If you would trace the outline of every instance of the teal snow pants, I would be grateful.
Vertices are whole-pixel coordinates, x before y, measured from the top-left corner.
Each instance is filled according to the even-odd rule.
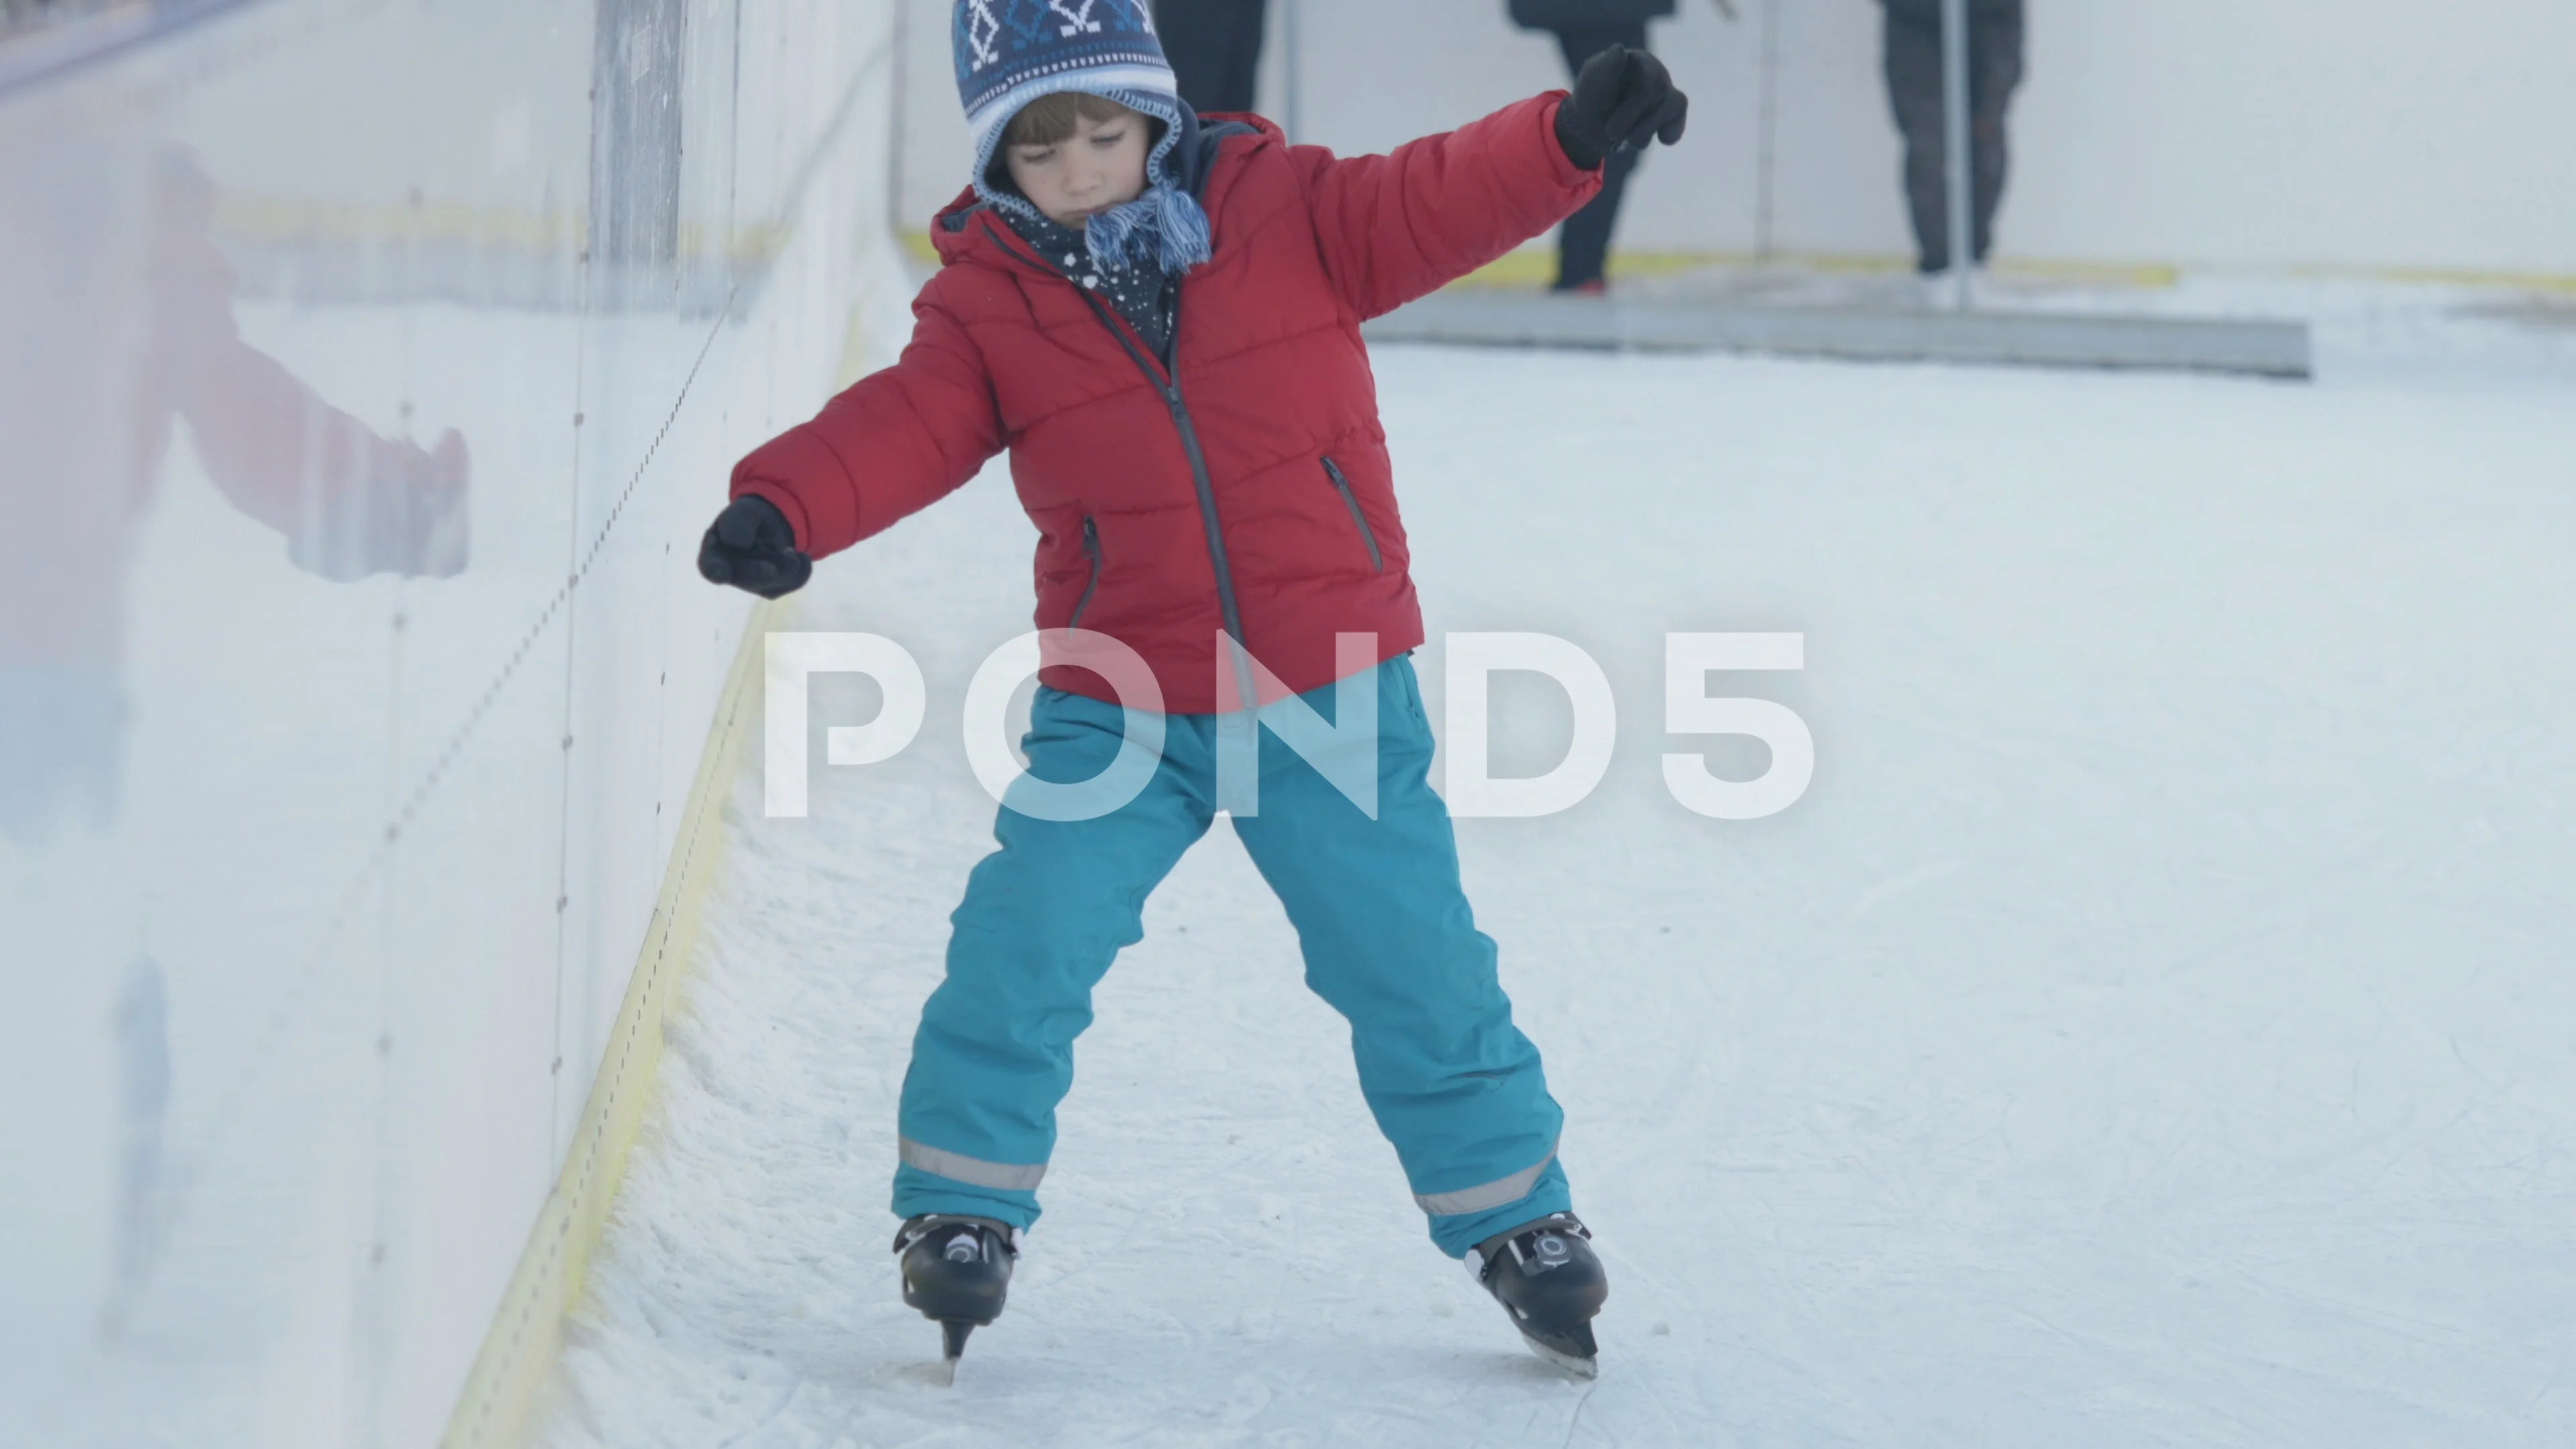
[[[1349,1021],[1360,1086],[1378,1124],[1395,1149],[1436,1244],[1454,1257],[1489,1235],[1570,1207],[1568,1184],[1554,1154],[1563,1114],[1546,1089],[1538,1050],[1515,1026],[1497,978],[1495,943],[1476,928],[1462,890],[1450,816],[1426,781],[1433,742],[1409,659],[1376,665],[1375,819],[1343,792],[1367,760],[1345,755],[1331,780],[1272,733],[1273,704],[1258,735],[1257,812],[1234,811],[1233,827],[1298,932],[1309,986]],[[1039,819],[1004,804],[996,823],[997,850],[975,866],[953,923],[944,982],[926,1002],[901,1096],[894,1212],[984,1215],[1025,1228],[1039,1216],[1036,1191],[1056,1141],[1054,1110],[1071,1085],[1073,1040],[1091,1022],[1091,992],[1121,948],[1142,939],[1142,902],[1216,814],[1220,715],[1138,716],[1162,735],[1162,756],[1136,797],[1098,819]],[[1035,780],[1067,783],[1103,776],[1120,750],[1127,714],[1116,705],[1041,687],[1024,747]],[[1335,685],[1299,697],[1326,721],[1334,718]],[[1240,715],[1221,727],[1242,739]]]

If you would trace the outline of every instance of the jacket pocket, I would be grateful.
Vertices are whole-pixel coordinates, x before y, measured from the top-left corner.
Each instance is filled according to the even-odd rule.
[[[1332,458],[1325,456],[1320,459],[1322,468],[1348,510],[1367,552],[1374,573],[1383,573],[1383,561],[1381,552],[1363,512],[1346,478]]]
[[[1071,629],[1077,627],[1095,592],[1104,563],[1104,556],[1095,520],[1087,514],[1082,521],[1082,549],[1089,562],[1089,572],[1084,588],[1075,605],[1065,627]]]

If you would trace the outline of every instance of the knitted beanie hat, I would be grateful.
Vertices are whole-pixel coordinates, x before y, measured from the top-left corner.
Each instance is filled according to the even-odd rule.
[[[978,196],[997,207],[1035,219],[1040,214],[1023,196],[993,187],[988,179],[1004,130],[1021,109],[1043,95],[1073,90],[1097,95],[1164,122],[1164,133],[1146,160],[1147,191],[1137,199],[1092,217],[1084,229],[1092,257],[1105,266],[1124,267],[1141,251],[1175,273],[1206,260],[1210,252],[1207,216],[1195,200],[1175,184],[1174,157],[1183,141],[1196,135],[1196,115],[1183,103],[1153,26],[1149,0],[957,0],[952,23],[952,46],[958,86],[974,150],[972,185]]]

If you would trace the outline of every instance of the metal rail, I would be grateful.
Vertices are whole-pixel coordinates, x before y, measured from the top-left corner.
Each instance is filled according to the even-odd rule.
[[[1363,326],[1371,344],[1400,341],[1591,350],[1729,351],[1856,360],[2215,372],[2304,380],[2312,373],[2309,329],[2304,322],[1808,307],[1752,306],[1667,299],[1582,299],[1456,290],[1429,296]]]

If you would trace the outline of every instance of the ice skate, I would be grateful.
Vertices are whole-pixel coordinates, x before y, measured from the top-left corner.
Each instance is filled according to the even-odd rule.
[[[924,1214],[905,1221],[892,1248],[898,1256],[904,1302],[941,1324],[944,1380],[953,1383],[956,1364],[972,1329],[994,1323],[1003,1309],[1016,1254],[1015,1230],[999,1221],[979,1217]]]
[[[1606,1273],[1589,1246],[1590,1233],[1571,1213],[1559,1213],[1491,1237],[1470,1250],[1465,1261],[1472,1275],[1503,1305],[1533,1351],[1553,1364],[1585,1378],[1598,1376],[1597,1343],[1590,1323],[1607,1297]]]

